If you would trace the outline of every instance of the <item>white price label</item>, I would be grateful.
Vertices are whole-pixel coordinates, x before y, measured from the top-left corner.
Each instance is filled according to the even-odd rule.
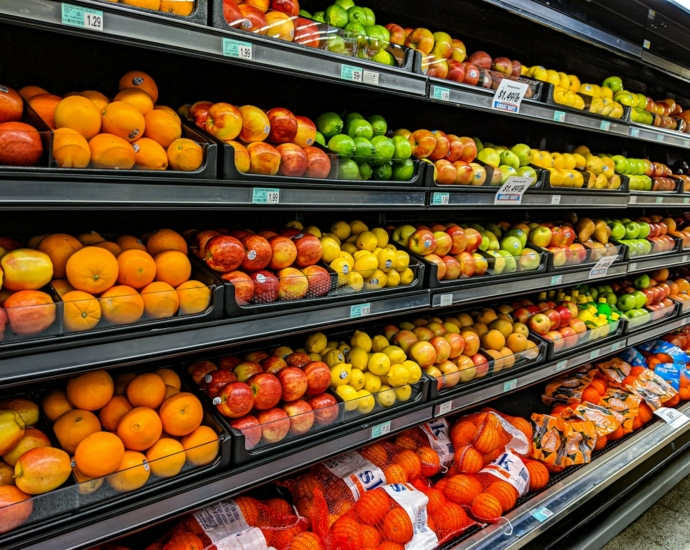
[[[688,255],[683,255],[682,260],[683,263],[686,263],[688,260]]]
[[[449,306],[453,304],[453,295],[451,294],[445,294],[440,296],[440,304],[442,307],[445,306]]]
[[[556,205],[560,204],[561,199],[561,195],[553,195],[551,199],[551,203],[552,205]]]
[[[645,39],[643,42],[643,48],[646,49],[650,49],[651,45],[651,43],[649,40]]]
[[[562,284],[563,277],[562,275],[558,275],[556,276],[552,276],[551,279],[551,285],[557,285]]]
[[[525,192],[534,181],[533,177],[511,176],[507,180],[496,193],[494,201],[494,205],[520,205]]]
[[[252,188],[252,204],[278,204],[280,200],[280,189],[274,188]]]
[[[438,410],[438,415],[442,415],[446,414],[450,412],[452,408],[452,401],[449,401],[439,405]]]
[[[639,129],[637,128],[630,128],[630,136],[633,137],[639,137]]]
[[[637,197],[633,195],[632,194],[629,198],[629,204],[635,204],[637,201]]]
[[[513,379],[504,383],[503,388],[503,392],[508,392],[513,390],[517,388],[517,379]]]
[[[566,113],[561,111],[555,111],[554,114],[553,120],[557,122],[565,122]]]
[[[372,427],[371,435],[372,439],[380,437],[386,435],[390,433],[391,427],[391,422],[389,421]]]
[[[379,73],[373,71],[363,70],[363,83],[368,84],[379,86]]]
[[[450,194],[448,193],[442,193],[436,192],[433,194],[432,201],[432,205],[448,205],[449,203],[449,198]]]
[[[356,318],[366,316],[371,314],[371,303],[364,303],[366,304],[353,305],[350,309],[350,318]]]
[[[600,128],[601,130],[605,131],[609,131],[610,127],[610,122],[608,121],[601,121]]]
[[[538,509],[531,512],[531,515],[541,523],[545,521],[554,514],[545,507],[543,507]]]
[[[222,44],[224,56],[229,57],[246,60],[253,60],[253,45],[248,42],[223,38],[223,42]]]
[[[612,351],[616,351],[624,347],[625,341],[621,341],[613,344],[612,343],[611,349]]]
[[[507,78],[503,78],[500,83],[495,93],[492,104],[492,109],[515,113],[519,113],[520,105],[528,89],[528,84],[521,82],[513,81]]]
[[[432,99],[438,99],[444,101],[449,101],[450,89],[438,86],[432,86]]]
[[[661,142],[665,141],[664,140],[664,135],[660,134],[657,134],[656,139],[656,141]]]
[[[589,275],[589,279],[607,276],[608,268],[614,263],[618,256],[607,256],[600,259],[594,266],[590,271]]]
[[[69,4],[63,3],[61,12],[62,20],[62,24],[72,26],[85,28],[98,31],[104,31],[104,16],[102,11]]]
[[[690,147],[690,140],[684,139],[683,142],[683,147],[687,147],[686,148]]]
[[[686,423],[690,420],[686,415],[675,409],[665,407],[661,407],[653,412],[674,428],[678,428]]]
[[[637,268],[637,264],[635,263],[630,263],[629,266],[628,271],[631,272],[636,270]]]
[[[567,360],[561,360],[556,364],[556,368],[555,371],[558,372],[559,372],[563,370],[567,367]]]
[[[664,201],[664,197],[658,196],[657,196],[655,200],[655,203],[658,204],[662,204]]]
[[[590,352],[590,359],[594,359],[599,357],[601,352],[601,349],[595,349]]]
[[[361,68],[353,66],[343,64],[341,67],[341,79],[344,80],[354,82],[363,82],[363,71]]]

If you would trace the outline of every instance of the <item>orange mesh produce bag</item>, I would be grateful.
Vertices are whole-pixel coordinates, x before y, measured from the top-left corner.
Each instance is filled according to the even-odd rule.
[[[450,427],[444,417],[403,432],[395,438],[394,442],[398,447],[415,451],[422,461],[422,476],[428,478],[440,472],[445,472],[453,462],[454,450],[450,437]]]

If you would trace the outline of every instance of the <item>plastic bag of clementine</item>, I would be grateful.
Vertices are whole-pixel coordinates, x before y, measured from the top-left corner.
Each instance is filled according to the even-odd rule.
[[[639,406],[642,400],[638,395],[633,394],[621,389],[609,388],[605,394],[601,399],[600,404],[612,412],[612,413],[620,423],[624,435],[633,431],[633,423],[639,412]]]
[[[582,394],[589,385],[594,377],[597,371],[592,365],[588,364],[575,371],[557,379],[547,385],[541,401],[548,406],[553,406],[559,404],[568,404],[579,403],[582,399]]]
[[[656,410],[661,407],[663,403],[671,399],[678,393],[671,385],[666,382],[652,370],[649,369],[642,372],[632,383],[627,385],[626,389],[632,393],[640,397],[654,410]]]
[[[632,368],[631,364],[617,357],[611,358],[611,360],[597,364],[597,367],[611,386],[622,387],[623,380],[630,374]],[[646,366],[644,363],[640,366]]]
[[[555,466],[564,467],[586,463],[591,460],[591,453],[596,443],[596,429],[593,423],[589,421],[568,421],[559,416],[544,415],[534,413],[532,419],[534,432],[531,457]]]

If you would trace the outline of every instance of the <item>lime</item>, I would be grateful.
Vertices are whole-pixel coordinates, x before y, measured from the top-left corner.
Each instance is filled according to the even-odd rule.
[[[350,39],[353,37],[359,46],[366,46],[368,42],[365,29],[363,25],[359,23],[348,23],[345,28],[346,33],[346,37]]]
[[[327,39],[327,50],[333,53],[348,55],[348,50],[346,41],[340,35],[330,34]],[[356,38],[354,41],[356,42]]]
[[[367,15],[367,23],[365,23],[369,26],[375,25],[376,21],[376,19],[373,11],[369,8],[365,7],[366,8],[363,8]]]
[[[375,163],[379,163],[389,161],[394,155],[395,151],[395,147],[391,139],[385,136],[376,136],[370,141],[374,146],[374,151]]]
[[[355,156],[355,160],[359,162],[368,162],[374,155],[374,147],[370,140],[363,137],[354,137],[354,140],[356,148]]]
[[[323,10],[318,12],[315,12],[311,18],[316,21],[321,23],[325,23],[324,14]]]
[[[339,6],[346,10],[348,10],[353,7],[355,6],[355,4],[353,0],[335,0],[334,4]]]
[[[357,112],[349,112],[343,117],[344,123],[344,129],[347,130],[352,122],[356,120],[364,119],[366,118],[359,113]]]
[[[361,163],[360,165],[359,163],[359,168],[360,178],[363,180],[369,180],[372,176],[373,171],[371,167],[368,163]]]
[[[392,173],[392,179],[395,181],[407,181],[411,180],[414,174],[414,162],[408,158],[407,160],[399,162],[395,161],[393,162]]]
[[[384,26],[380,25],[376,25],[374,26],[378,27],[383,34],[387,42],[390,42],[390,31]]]
[[[322,133],[318,131],[316,133],[315,142],[320,144],[325,147],[326,146],[326,142],[324,137]]]
[[[382,32],[381,27],[376,25],[369,26],[365,26],[366,34],[369,39],[369,48],[376,50],[381,50],[387,48],[388,44],[388,41],[384,32]]]
[[[382,116],[378,115],[372,115],[366,120],[372,125],[375,135],[385,135],[387,131],[387,122]]]
[[[347,128],[347,133],[351,138],[359,137],[363,137],[367,139],[371,139],[374,134],[372,125],[367,121],[363,119],[358,119],[352,121]]]
[[[350,159],[340,159],[338,163],[337,174],[336,178],[343,180],[354,180],[359,179],[359,169],[356,163]]]
[[[396,62],[394,57],[391,53],[384,49],[382,49],[375,54],[371,59],[373,61],[382,64],[390,66],[395,66]]]
[[[410,159],[412,150],[410,142],[405,137],[401,135],[396,135],[398,136],[393,136],[392,141],[395,148],[394,159]]]
[[[354,140],[348,136],[343,134],[338,134],[330,139],[328,143],[328,148],[342,157],[349,158],[355,154],[356,148]]]
[[[365,45],[357,50],[356,57],[360,59],[370,60],[370,56]]]
[[[299,16],[301,17],[308,18],[312,19],[312,15],[308,12],[305,10],[299,10]]]
[[[471,138],[475,143],[477,151],[478,154],[483,148],[489,146],[487,145],[482,144],[482,143],[479,139],[479,138],[474,137],[476,138]]]
[[[354,5],[347,10],[348,17],[350,23],[358,23],[363,26],[367,25],[367,14],[364,8],[355,6]]]
[[[375,180],[388,180],[392,179],[393,169],[390,162],[387,162],[375,167],[373,171],[373,176]]]
[[[342,7],[336,4],[330,6],[325,10],[324,15],[324,19],[326,23],[334,27],[340,28],[344,28],[349,22],[347,10]]]
[[[342,131],[343,127],[343,121],[339,115],[333,112],[327,112],[319,116],[316,121],[317,130],[322,133],[325,139],[329,139]]]

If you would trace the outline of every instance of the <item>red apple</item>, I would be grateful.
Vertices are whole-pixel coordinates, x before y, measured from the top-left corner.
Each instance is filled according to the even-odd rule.
[[[200,101],[196,102],[190,106],[188,114],[188,118],[190,121],[194,121],[196,125],[203,128],[205,125],[208,115],[208,111],[213,105],[213,103],[206,101]]]
[[[451,350],[448,359],[454,359],[460,356],[463,352],[465,348],[465,340],[460,334],[456,333],[448,333],[442,336],[449,343]]]
[[[555,310],[560,317],[560,321],[559,326],[561,328],[569,326],[570,320],[571,322],[572,316],[571,311],[564,305],[559,305]]]
[[[465,231],[461,227],[457,226],[452,226],[445,230],[450,236],[452,241],[452,245],[449,254],[458,254],[466,250],[468,241]]]
[[[463,65],[465,73],[463,79],[463,83],[470,85],[476,86],[479,82],[481,75],[480,69],[475,65],[468,62],[464,62]]]
[[[206,375],[211,372],[217,370],[217,366],[211,361],[197,361],[188,367],[188,372],[192,378],[195,384],[205,390],[206,385],[204,381]]]
[[[465,77],[465,65],[461,62],[453,60],[447,61],[448,69],[446,78],[453,81],[458,82],[463,82]]]
[[[245,250],[245,256],[242,265],[243,269],[250,271],[254,271],[262,269],[269,265],[272,258],[273,251],[271,246],[265,238],[254,234],[250,234],[242,238],[241,241]]]
[[[515,60],[512,60],[511,65],[512,65],[512,69],[511,76],[516,77],[520,77],[522,73],[522,65],[519,61]]]
[[[405,46],[412,48],[428,55],[434,47],[434,35],[428,29],[422,28],[417,28],[408,34],[405,41]]]
[[[332,280],[330,275],[326,269],[318,265],[312,265],[301,270],[303,274],[307,277],[308,283],[308,297],[318,297],[327,295],[330,292],[332,284]]]
[[[310,47],[319,48],[321,44],[321,35],[318,24],[316,22],[305,18],[299,17],[294,20],[294,42],[300,44]]]
[[[230,104],[221,102],[213,105],[208,109],[208,113],[205,125],[206,130],[213,136],[222,141],[228,141],[233,140],[241,133],[243,121],[241,112],[238,108]]]
[[[307,157],[304,151],[300,146],[293,143],[283,143],[276,147],[281,156],[281,162],[279,168],[279,174],[284,176],[295,177],[300,177],[305,174],[307,167]]]
[[[445,264],[446,268],[444,278],[444,280],[455,280],[460,276],[461,272],[461,267],[459,261],[452,256],[446,255],[441,258]]]
[[[390,23],[384,26],[390,32],[390,43],[400,45],[404,45],[406,36],[403,28],[396,24]]]
[[[392,342],[395,345],[399,347],[407,354],[412,345],[419,340],[416,335],[412,332],[408,330],[399,330],[394,336]]]
[[[254,297],[256,302],[261,303],[271,303],[277,300],[279,295],[279,282],[273,273],[265,270],[262,270],[251,274],[251,278],[254,283]]]
[[[250,304],[254,296],[254,283],[251,277],[244,272],[236,271],[221,274],[221,278],[233,285],[235,294],[235,301],[240,305]]]
[[[551,330],[555,330],[559,327],[561,322],[561,318],[558,312],[555,309],[549,308],[542,312],[549,317],[551,324]]]
[[[278,373],[278,377],[282,386],[282,399],[285,401],[293,401],[300,398],[307,392],[308,382],[306,374],[299,368],[290,366],[283,369]]]
[[[234,151],[234,163],[237,170],[242,173],[247,173],[251,166],[251,161],[249,153],[244,145],[236,141],[226,141],[225,143],[233,147]]]
[[[446,154],[445,159],[452,163],[456,162],[461,158],[464,145],[460,138],[457,136],[452,134],[448,134],[447,138],[449,142],[449,149]]]
[[[486,376],[489,370],[489,363],[486,357],[479,353],[477,353],[469,357],[474,364],[476,369],[476,373],[475,378],[480,378]]]
[[[256,374],[262,373],[263,371],[262,367],[258,363],[251,361],[245,361],[236,366],[233,371],[239,382],[246,382],[250,378]]]
[[[475,159],[477,155],[477,149],[475,141],[469,137],[459,137],[463,144],[463,149],[462,154],[460,160],[464,162],[469,163]]]
[[[250,166],[249,173],[253,174],[274,175],[278,172],[281,161],[281,154],[276,148],[269,144],[264,142],[255,142],[250,144],[246,147],[250,158]]]
[[[264,351],[260,350],[256,350],[248,353],[244,355],[244,360],[256,363],[259,363],[265,359],[269,357],[269,354]]]
[[[286,14],[291,17],[297,17],[300,10],[298,0],[271,0],[271,10],[279,11]]]
[[[460,40],[456,39],[452,39],[452,48],[451,59],[458,62],[463,62],[466,57],[466,49],[464,43]]]
[[[264,141],[267,137],[270,131],[270,122],[265,112],[260,108],[250,105],[244,105],[238,109],[242,116],[242,128],[239,136],[242,141],[246,143]]]
[[[273,374],[277,374],[280,370],[287,367],[287,364],[283,358],[275,356],[269,356],[261,361],[261,365],[265,373]]]
[[[21,122],[5,122],[0,124],[0,165],[19,166],[33,166],[37,164],[43,152],[43,146],[41,140],[40,135],[34,127]],[[0,95],[4,95],[2,91],[0,90]]]
[[[448,153],[450,149],[450,142],[446,134],[439,130],[435,130],[431,133],[433,133],[436,140],[436,145],[434,149],[428,158],[431,160],[435,160],[444,159]]]
[[[246,237],[255,234],[251,232],[243,229],[237,229],[230,232],[229,235],[237,239],[241,240]]]
[[[316,126],[312,120],[303,116],[295,116],[298,126],[297,133],[293,141],[297,145],[302,148],[313,145],[316,137]]]
[[[436,351],[436,363],[440,363],[448,359],[452,351],[450,344],[443,336],[436,336],[429,341]]]
[[[477,51],[470,55],[467,61],[481,69],[487,70],[491,68],[492,60],[488,53],[481,51]]]
[[[205,381],[208,395],[212,400],[219,395],[223,387],[229,383],[238,381],[237,378],[233,372],[229,370],[222,370],[218,369],[211,372],[205,376],[204,381]]]
[[[496,71],[503,74],[508,76],[512,74],[513,69],[513,65],[511,60],[505,57],[498,57],[493,60],[492,68]]]
[[[254,396],[251,389],[247,383],[237,381],[229,383],[223,387],[218,397],[213,400],[213,404],[215,404],[220,414],[232,418],[239,418],[249,414],[254,405]]]
[[[455,166],[450,162],[443,159],[435,160],[434,164],[436,168],[436,178],[435,180],[437,184],[455,184],[457,177],[457,171]]]
[[[265,35],[267,30],[267,21],[264,13],[259,9],[249,4],[240,4],[238,6],[243,20],[241,23],[242,30],[253,32],[260,34]]]
[[[307,161],[307,167],[304,175],[307,177],[314,178],[324,179],[329,176],[331,169],[331,161],[328,155],[323,151],[315,147],[305,147],[304,151]]]
[[[533,331],[538,334],[543,335],[547,334],[551,329],[551,319],[546,315],[542,313],[536,313],[530,318],[528,322],[529,328]]]
[[[303,298],[308,293],[308,278],[299,270],[292,267],[281,269],[277,274],[279,285],[279,296],[280,300],[298,300]]]
[[[532,315],[532,314],[528,309],[524,307],[516,308],[512,313],[512,317],[518,322],[523,324],[527,324]]]
[[[292,354],[288,355],[285,359],[287,366],[289,366],[301,368],[306,365],[313,361],[310,356],[305,353],[301,352],[293,352]]]
[[[249,385],[254,396],[254,408],[258,410],[267,410],[277,405],[281,398],[282,388],[281,384],[277,376],[272,374],[266,373],[262,372],[254,375],[247,380],[247,384]],[[284,370],[283,368],[278,374]]]
[[[218,369],[225,370],[232,370],[236,366],[243,362],[243,360],[236,356],[225,356],[219,360],[217,365]]]
[[[250,450],[256,447],[261,438],[261,430],[259,422],[256,417],[250,415],[231,421],[230,426],[235,429],[241,431],[245,439],[245,449]]]
[[[454,256],[460,264],[461,270],[461,278],[466,278],[470,277],[474,275],[476,270],[476,262],[473,254],[466,250],[466,251]]]
[[[431,55],[426,56],[426,63],[423,63],[423,65],[428,65],[426,72],[427,77],[433,77],[442,79],[446,79],[449,69],[448,61],[435,55],[431,54]]]
[[[284,236],[276,235],[268,239],[268,242],[272,250],[272,255],[268,265],[271,269],[278,270],[291,266],[294,262],[297,256],[297,250],[295,245],[291,239]]]
[[[244,247],[238,239],[228,235],[217,235],[210,238],[205,245],[205,260],[208,266],[215,271],[224,272],[229,272],[238,268],[242,263],[244,259]]]
[[[291,426],[289,418],[286,412],[279,408],[274,408],[269,410],[263,411],[257,415],[257,419],[261,425],[262,433],[261,440],[265,443],[275,443],[280,441],[285,438],[289,431]]]
[[[301,435],[308,432],[315,422],[315,415],[311,406],[305,401],[300,399],[295,401],[289,402],[284,405],[283,409],[289,416],[291,425],[289,433],[293,435]]]
[[[308,402],[314,411],[316,424],[322,426],[326,426],[331,424],[338,418],[339,410],[338,404],[335,398],[329,394],[324,393],[311,398]]]
[[[412,148],[412,156],[419,159],[428,157],[433,152],[436,147],[436,138],[434,134],[427,130],[421,129],[411,133],[408,139]]]
[[[459,160],[452,163],[456,170],[456,177],[455,184],[462,185],[467,185],[471,184],[474,178],[474,171],[472,167],[465,162]]]
[[[471,228],[467,228],[464,230],[467,240],[467,244],[465,252],[472,253],[479,249],[482,241],[482,237],[480,233],[476,230]]]
[[[287,227],[287,226],[280,229],[279,232],[280,235],[292,239],[292,238],[302,234],[302,231],[297,229],[293,227]]]
[[[300,233],[293,238],[293,243],[295,244],[297,252],[296,265],[304,267],[316,264],[321,258],[323,250],[321,243],[317,237],[308,233]]]
[[[310,395],[317,395],[326,391],[330,384],[330,370],[326,364],[320,361],[312,361],[303,367],[303,371],[307,378],[307,393]]]
[[[559,352],[565,345],[565,341],[560,333],[556,331],[550,331],[543,337],[554,342],[554,351]]]
[[[298,123],[294,114],[287,109],[278,107],[272,109],[267,112],[271,127],[268,139],[271,143],[277,144],[288,143],[293,141],[297,135],[298,127]]]
[[[0,85],[0,123],[20,121],[23,113],[23,101],[21,95],[15,90],[6,86]]]
[[[413,252],[425,256],[434,252],[436,248],[436,241],[434,235],[428,229],[419,229],[410,236],[408,244],[409,249]]]

